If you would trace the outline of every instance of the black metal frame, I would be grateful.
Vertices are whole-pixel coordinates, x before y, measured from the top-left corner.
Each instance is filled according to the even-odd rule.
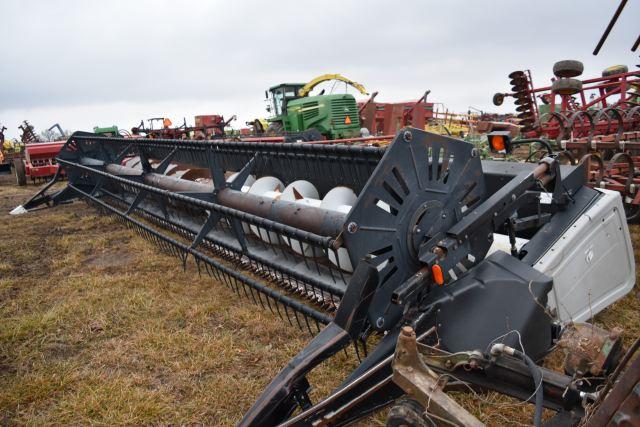
[[[273,425],[287,421],[298,407],[304,411],[294,419],[304,424],[321,418],[335,426],[348,423],[393,401],[401,392],[390,380],[390,362],[401,325],[410,324],[420,334],[434,326],[446,337],[446,328],[461,328],[441,323],[443,318],[459,317],[468,322],[485,322],[470,310],[462,296],[478,293],[478,304],[491,307],[490,317],[496,322],[508,315],[524,330],[543,328],[545,334],[523,333],[523,340],[532,354],[540,355],[548,350],[553,329],[539,314],[551,284],[541,287],[534,302],[527,293],[520,315],[501,308],[501,295],[480,291],[478,279],[492,262],[484,260],[494,232],[526,233],[534,244],[537,231],[547,229],[559,236],[595,196],[584,184],[582,168],[564,168],[553,158],[509,172],[509,166],[502,167],[503,176],[484,173],[478,153],[471,144],[410,128],[401,131],[388,148],[333,145],[127,139],[76,132],[68,139],[57,160],[68,176],[69,186],[50,196],[45,188],[24,205],[27,210],[43,203],[56,204],[80,197],[130,226],[163,249],[177,256],[184,265],[190,255],[199,267],[237,292],[305,329],[319,332],[270,384],[240,425]],[[257,216],[255,206],[231,204],[247,175],[274,175],[286,183],[305,178],[315,184],[322,195],[335,186],[347,185],[360,195],[347,217],[320,224],[307,224],[296,219],[297,228],[288,224],[289,204],[277,201]],[[327,400],[313,406],[308,397],[307,372],[354,343],[362,363]],[[268,245],[243,233],[242,222],[275,232],[287,239],[304,242],[325,253],[347,247],[355,271],[350,275],[338,267],[275,245]],[[209,171],[213,186],[163,178],[170,163],[181,163]],[[503,275],[509,283],[520,283],[512,272],[531,265],[532,251],[514,251],[507,264],[513,264]],[[442,345],[453,348],[465,344],[465,331]],[[370,352],[366,340],[373,332],[386,333]],[[431,272],[435,266],[444,272],[444,287],[437,287]],[[261,283],[238,270],[242,268],[262,275],[271,286]],[[122,167],[124,159],[139,157],[141,169]],[[225,182],[224,173],[239,170],[239,177],[232,183]],[[328,213],[308,208],[314,218],[326,218]],[[490,329],[480,338],[487,340],[500,334]],[[549,204],[539,203],[543,192],[551,195]]]

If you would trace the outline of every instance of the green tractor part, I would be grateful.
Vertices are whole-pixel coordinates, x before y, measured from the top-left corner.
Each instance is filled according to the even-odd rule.
[[[366,94],[364,87],[339,75],[330,74],[319,77],[306,84],[300,83],[284,83],[271,87],[265,94],[269,103],[267,110],[274,115],[268,119],[269,125],[266,135],[288,135],[297,140],[310,141],[324,138],[331,139],[338,139],[359,137],[361,125],[355,98],[349,94],[338,94],[307,96],[310,91],[315,85],[328,80],[340,80],[356,88],[362,93]]]
[[[110,136],[112,137],[119,136],[119,130],[117,126],[113,125],[114,126],[106,127],[99,127],[97,126],[93,128],[94,133],[99,135],[106,136]]]

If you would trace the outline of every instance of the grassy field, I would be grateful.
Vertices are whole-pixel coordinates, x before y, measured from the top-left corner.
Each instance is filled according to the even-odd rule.
[[[185,425],[235,425],[277,371],[303,347],[309,336],[247,300],[238,298],[230,289],[188,266],[186,270],[173,258],[162,254],[135,234],[80,202],[19,216],[10,216],[6,213],[34,193],[35,187],[18,188],[10,177],[0,175],[0,387],[0,425],[119,425],[124,424]],[[508,399],[488,393],[481,401],[469,395],[460,399],[475,414],[490,425],[531,422],[530,406],[501,407]],[[638,291],[634,292],[596,317],[597,323],[606,327],[621,326],[627,329],[627,342],[640,334],[640,315],[638,311]],[[318,371],[310,379],[318,395],[329,392],[355,364],[355,358],[339,355],[333,365]],[[360,425],[384,425],[384,414],[377,414]],[[640,229],[632,227],[634,242],[640,242]]]

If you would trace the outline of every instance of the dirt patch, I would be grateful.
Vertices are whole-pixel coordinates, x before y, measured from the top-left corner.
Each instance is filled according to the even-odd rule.
[[[119,267],[123,267],[127,265],[131,262],[131,255],[123,251],[106,251],[99,254],[89,257],[85,260],[85,264],[90,267],[95,267],[103,269],[113,269]]]

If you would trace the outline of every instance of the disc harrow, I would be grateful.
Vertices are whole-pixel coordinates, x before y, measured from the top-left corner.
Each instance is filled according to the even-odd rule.
[[[579,321],[603,308],[633,288],[634,268],[621,263],[633,257],[624,221],[618,225],[619,199],[586,187],[587,165],[564,166],[554,157],[544,157],[537,165],[483,161],[473,144],[411,128],[403,128],[387,147],[349,145],[110,138],[80,131],[71,135],[56,160],[68,178],[68,186],[52,194],[49,189],[61,174],[13,213],[24,212],[43,204],[58,204],[79,198],[131,228],[185,265],[189,262],[242,296],[314,335],[308,345],[284,367],[249,410],[239,425],[345,425],[389,404],[403,394],[391,380],[393,352],[402,327],[408,325],[427,341],[437,338],[441,349],[452,352],[484,347],[511,329],[518,330],[527,353],[536,360],[544,355],[558,336],[560,327],[549,317],[550,307],[571,307],[568,316]],[[361,362],[334,392],[319,402],[311,402],[308,372],[353,345]],[[604,262],[616,275],[603,282],[593,273],[580,282],[585,286],[576,290],[574,277],[565,270],[575,263],[561,263],[557,256],[574,256],[558,244],[579,248],[593,234],[612,240],[612,249],[589,260],[599,272]],[[609,213],[602,223],[606,234],[584,233],[584,219]],[[544,402],[549,407],[581,410],[580,403],[557,396]],[[503,392],[521,397],[522,387],[500,387]],[[518,342],[514,335],[504,340],[513,347]]]
[[[580,138],[590,145],[598,136],[605,136],[607,140],[613,137],[616,143],[625,139],[624,133],[640,131],[640,71],[628,71],[625,66],[618,74],[603,73],[602,77],[580,80],[574,78],[582,73],[582,64],[577,61],[559,61],[554,69],[556,75],[550,86],[538,87],[534,86],[530,70],[516,71],[509,74],[512,92],[508,93],[499,93],[494,96],[494,104],[501,105],[505,97],[513,97],[522,131],[524,137],[547,137],[556,140],[558,146],[564,141]],[[568,63],[576,68],[567,67]]]
[[[629,221],[634,222],[640,219],[640,200],[637,189],[640,174],[638,153],[640,153],[640,71],[628,72],[627,67],[617,66],[614,74],[605,70],[601,78],[578,80],[572,78],[582,74],[582,64],[577,61],[560,61],[553,67],[556,78],[549,87],[534,87],[529,70],[510,73],[512,92],[507,94],[499,94],[500,104],[505,96],[514,97],[522,129],[522,136],[525,140],[535,138],[551,138],[554,151],[570,164],[587,163],[588,186],[613,190],[621,193]],[[531,153],[530,160],[537,160],[537,153]],[[545,155],[546,151],[540,149],[539,154]],[[537,98],[543,103],[537,106]]]

